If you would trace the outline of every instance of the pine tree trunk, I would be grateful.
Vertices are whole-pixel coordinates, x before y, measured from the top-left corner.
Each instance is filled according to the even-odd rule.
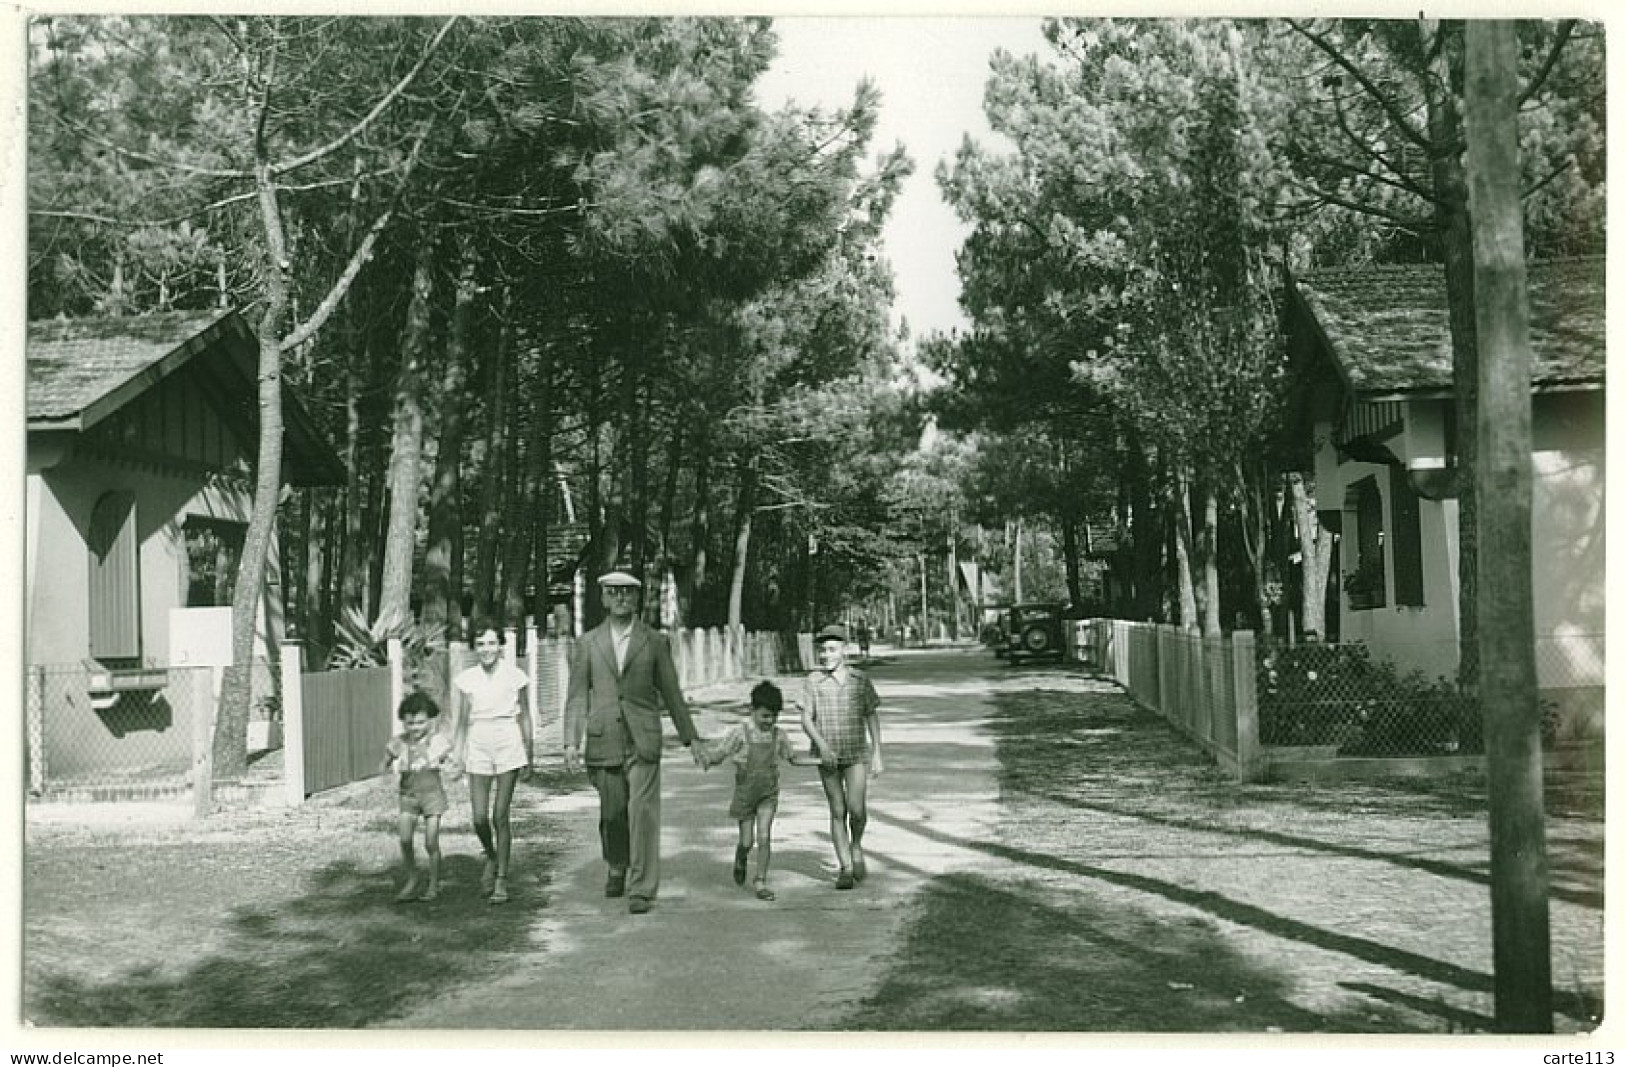
[[[1507,1033],[1551,1033],[1552,1001],[1548,871],[1543,806],[1543,774],[1534,643],[1532,568],[1531,362],[1517,130],[1518,44],[1514,22],[1474,22],[1467,30],[1466,128],[1468,136],[1477,302],[1476,321],[1480,361],[1476,368],[1481,406],[1475,468],[1481,506],[1477,560],[1483,625],[1478,630],[1489,785],[1490,856],[1496,1029]]]
[[[424,565],[422,618],[427,625],[443,624],[451,636],[461,632],[460,554],[462,521],[461,464],[471,330],[477,292],[476,259],[471,242],[465,238],[461,248],[462,261],[451,318],[446,359],[440,384],[439,423],[435,466],[428,508],[428,525]]]
[[[284,633],[297,635],[302,639],[306,636],[311,608],[310,570],[312,554],[312,533],[315,489],[306,487],[283,509],[285,514],[294,517],[295,523],[291,528],[285,523],[281,540],[283,556],[282,572],[286,577],[284,584]]]
[[[1181,468],[1177,473],[1174,489],[1174,542],[1179,602],[1179,625],[1188,630],[1197,630],[1199,622],[1192,562],[1192,530],[1190,512],[1190,491],[1188,474]]]
[[[1202,519],[1199,541],[1204,593],[1202,616],[1202,632],[1206,637],[1219,637],[1222,631],[1220,592],[1219,587],[1217,542],[1218,528],[1218,507],[1216,495],[1210,482],[1204,484],[1201,494],[1202,504]]]
[[[477,619],[491,619],[495,616],[502,513],[509,450],[506,435],[510,376],[512,372],[511,329],[504,325],[499,334],[499,340],[488,365],[489,400],[485,430],[485,467],[481,474],[480,526],[476,548],[476,566],[474,584],[474,614]],[[504,311],[508,302],[505,294]]]
[[[345,383],[345,451],[346,479],[342,531],[342,553],[340,567],[341,599],[344,606],[365,610],[367,565],[365,551],[367,540],[364,534],[363,420],[362,407],[366,385],[364,367],[367,349],[357,331],[351,330],[353,342],[349,349]]]
[[[631,571],[645,582],[646,594],[652,589],[648,572],[648,515],[649,453],[648,439],[651,429],[646,392],[639,369],[643,365],[641,360],[631,360],[627,369],[628,385],[626,391],[631,403],[628,412],[629,452],[627,484],[631,495],[627,508],[631,522]],[[643,606],[645,610],[658,598],[644,595]]]
[[[1080,559],[1080,541],[1077,518],[1068,514],[1061,519],[1063,539],[1063,557],[1069,601],[1072,606],[1079,607],[1083,602]]]
[[[335,564],[342,550],[342,516],[334,516],[343,503],[341,493],[326,488],[315,491],[314,499],[318,504],[313,521],[313,549],[311,560],[309,584],[312,591],[312,614],[306,636],[306,645],[311,663],[323,663],[332,645],[334,616],[337,609]]]
[[[419,500],[422,484],[424,415],[423,390],[430,340],[434,250],[433,241],[421,242],[401,346],[401,363],[396,380],[392,442],[389,466],[389,499],[378,620],[385,632],[397,632],[411,621],[411,596],[415,555]]]
[[[505,507],[502,512],[502,540],[499,615],[504,625],[517,628],[523,625],[526,612],[525,593],[530,574],[533,543],[528,521],[532,507],[535,442],[526,440],[527,406],[521,402],[522,394],[516,390],[509,411],[510,418],[506,435],[509,445],[507,456],[510,469]]]
[[[742,625],[743,592],[747,570],[749,549],[754,516],[757,472],[754,456],[747,465],[742,475],[738,499],[737,521],[728,604],[728,628],[736,633]]]
[[[539,628],[544,626],[549,604],[550,561],[548,557],[548,537],[552,518],[553,424],[553,345],[545,340],[539,350],[533,392],[533,429],[528,464],[527,489],[531,507],[528,516],[532,557],[530,569],[535,593],[532,606]]]
[[[232,666],[225,672],[212,747],[214,777],[223,781],[241,778],[246,770],[247,736],[256,627],[261,611],[267,565],[282,481],[283,423],[282,400],[282,334],[289,305],[286,246],[274,180],[263,150],[256,164],[256,186],[264,231],[264,308],[258,328],[258,436],[253,499],[232,597],[231,630]]]
[[[710,433],[703,422],[696,463],[694,508],[695,516],[692,527],[685,612],[697,626],[705,617],[701,602],[707,581],[712,517],[711,469],[713,460]]]
[[[1472,228],[1463,158],[1464,137],[1457,102],[1463,26],[1458,21],[1438,23],[1437,32],[1443,36],[1428,73],[1427,108],[1436,217],[1444,266],[1452,348],[1458,499],[1458,637],[1460,652],[1458,682],[1468,693],[1478,692],[1478,497],[1475,479],[1478,407],[1476,304],[1472,254]]]
[[[671,540],[677,504],[677,493],[682,463],[682,447],[684,439],[684,427],[680,415],[672,431],[660,507],[660,521],[655,572],[662,587],[668,574],[675,569]],[[676,620],[673,625],[680,628],[683,624],[683,603],[678,597]],[[659,597],[651,597],[656,602],[654,618],[659,619]]]
[[[1130,433],[1125,451],[1125,470],[1129,479],[1131,553],[1133,584],[1131,607],[1134,619],[1147,620],[1158,618],[1164,587],[1164,512],[1153,504],[1150,471],[1145,452],[1137,436]]]
[[[1325,609],[1327,584],[1329,579],[1334,542],[1331,533],[1321,526],[1315,501],[1308,491],[1303,474],[1295,471],[1286,474],[1297,528],[1302,580],[1302,628],[1305,636],[1323,637],[1327,634]]]

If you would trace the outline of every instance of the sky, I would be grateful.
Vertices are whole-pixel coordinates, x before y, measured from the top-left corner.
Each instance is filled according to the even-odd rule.
[[[907,320],[913,338],[968,324],[959,307],[954,254],[968,231],[941,197],[934,175],[939,161],[951,158],[967,133],[983,144],[996,143],[981,108],[991,52],[1000,47],[1019,55],[1046,51],[1038,18],[917,17],[775,18],[774,26],[780,40],[780,56],[757,84],[757,103],[771,111],[789,100],[830,109],[850,105],[858,81],[869,75],[882,93],[881,115],[871,147],[871,157],[901,141],[917,167],[904,186],[884,233],[885,253],[896,273],[898,315]]]

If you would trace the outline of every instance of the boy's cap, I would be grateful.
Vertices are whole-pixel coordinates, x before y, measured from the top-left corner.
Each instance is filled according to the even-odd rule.
[[[640,580],[628,573],[618,570],[603,574],[597,580],[601,587],[628,587],[639,588],[642,584]]]
[[[845,643],[847,636],[845,628],[837,624],[831,624],[820,630],[814,637],[815,644],[828,640],[836,640]]]

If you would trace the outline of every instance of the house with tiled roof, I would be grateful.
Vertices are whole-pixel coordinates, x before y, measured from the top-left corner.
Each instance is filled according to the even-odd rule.
[[[1435,264],[1324,271],[1289,280],[1284,314],[1293,359],[1306,386],[1299,405],[1299,432],[1312,435],[1317,504],[1323,526],[1337,533],[1337,551],[1327,608],[1329,637],[1364,642],[1387,660],[1431,675],[1454,676],[1457,660],[1458,476],[1451,345],[1443,269]],[[1528,270],[1532,367],[1533,581],[1539,679],[1544,698],[1567,707],[1571,725],[1600,714],[1604,625],[1604,400],[1605,370],[1604,259],[1597,257],[1530,263]]]
[[[173,730],[173,710],[151,697],[167,668],[189,653],[173,643],[218,645],[251,507],[253,462],[257,452],[257,340],[237,312],[217,310],[29,323],[26,354],[26,656],[44,694],[42,739],[57,772],[100,759],[127,762],[138,748],[154,758],[175,748],[191,752],[186,730]],[[292,485],[340,484],[344,468],[292,391],[284,386],[285,480]],[[281,635],[282,603],[275,545],[259,629],[261,654]]]

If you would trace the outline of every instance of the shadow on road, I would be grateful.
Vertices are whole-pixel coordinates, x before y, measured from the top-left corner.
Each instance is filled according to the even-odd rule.
[[[235,906],[224,923],[211,914],[199,915],[198,933],[215,933],[212,943],[189,942],[171,957],[193,961],[182,967],[139,966],[108,974],[92,960],[54,968],[25,983],[24,1017],[37,1025],[101,1027],[354,1028],[385,1019],[451,985],[502,971],[504,956],[526,946],[526,931],[537,910],[546,906],[550,855],[534,820],[517,825],[516,870],[527,876],[516,881],[513,902],[501,908],[490,905],[477,893],[481,864],[476,854],[447,852],[443,865],[444,891],[436,902],[395,905],[395,883],[389,871],[340,860],[303,877],[297,895],[277,899],[263,893],[255,903]],[[275,871],[243,867],[231,872],[213,871],[200,879],[276,878]],[[49,920],[40,917],[29,941],[49,933]],[[240,898],[241,886],[218,886],[223,899]],[[186,864],[185,851],[178,848],[167,863]]]
[[[1029,883],[1003,884],[979,875],[950,875],[934,880],[923,894],[900,951],[879,987],[846,1022],[852,1029],[1131,1032],[1381,1031],[1402,1029],[1386,1016],[1327,1019],[1290,1004],[1283,979],[1233,951],[1207,922],[1172,924],[1158,917],[1100,903],[1083,894],[1069,894],[1058,907],[1053,892]]]

